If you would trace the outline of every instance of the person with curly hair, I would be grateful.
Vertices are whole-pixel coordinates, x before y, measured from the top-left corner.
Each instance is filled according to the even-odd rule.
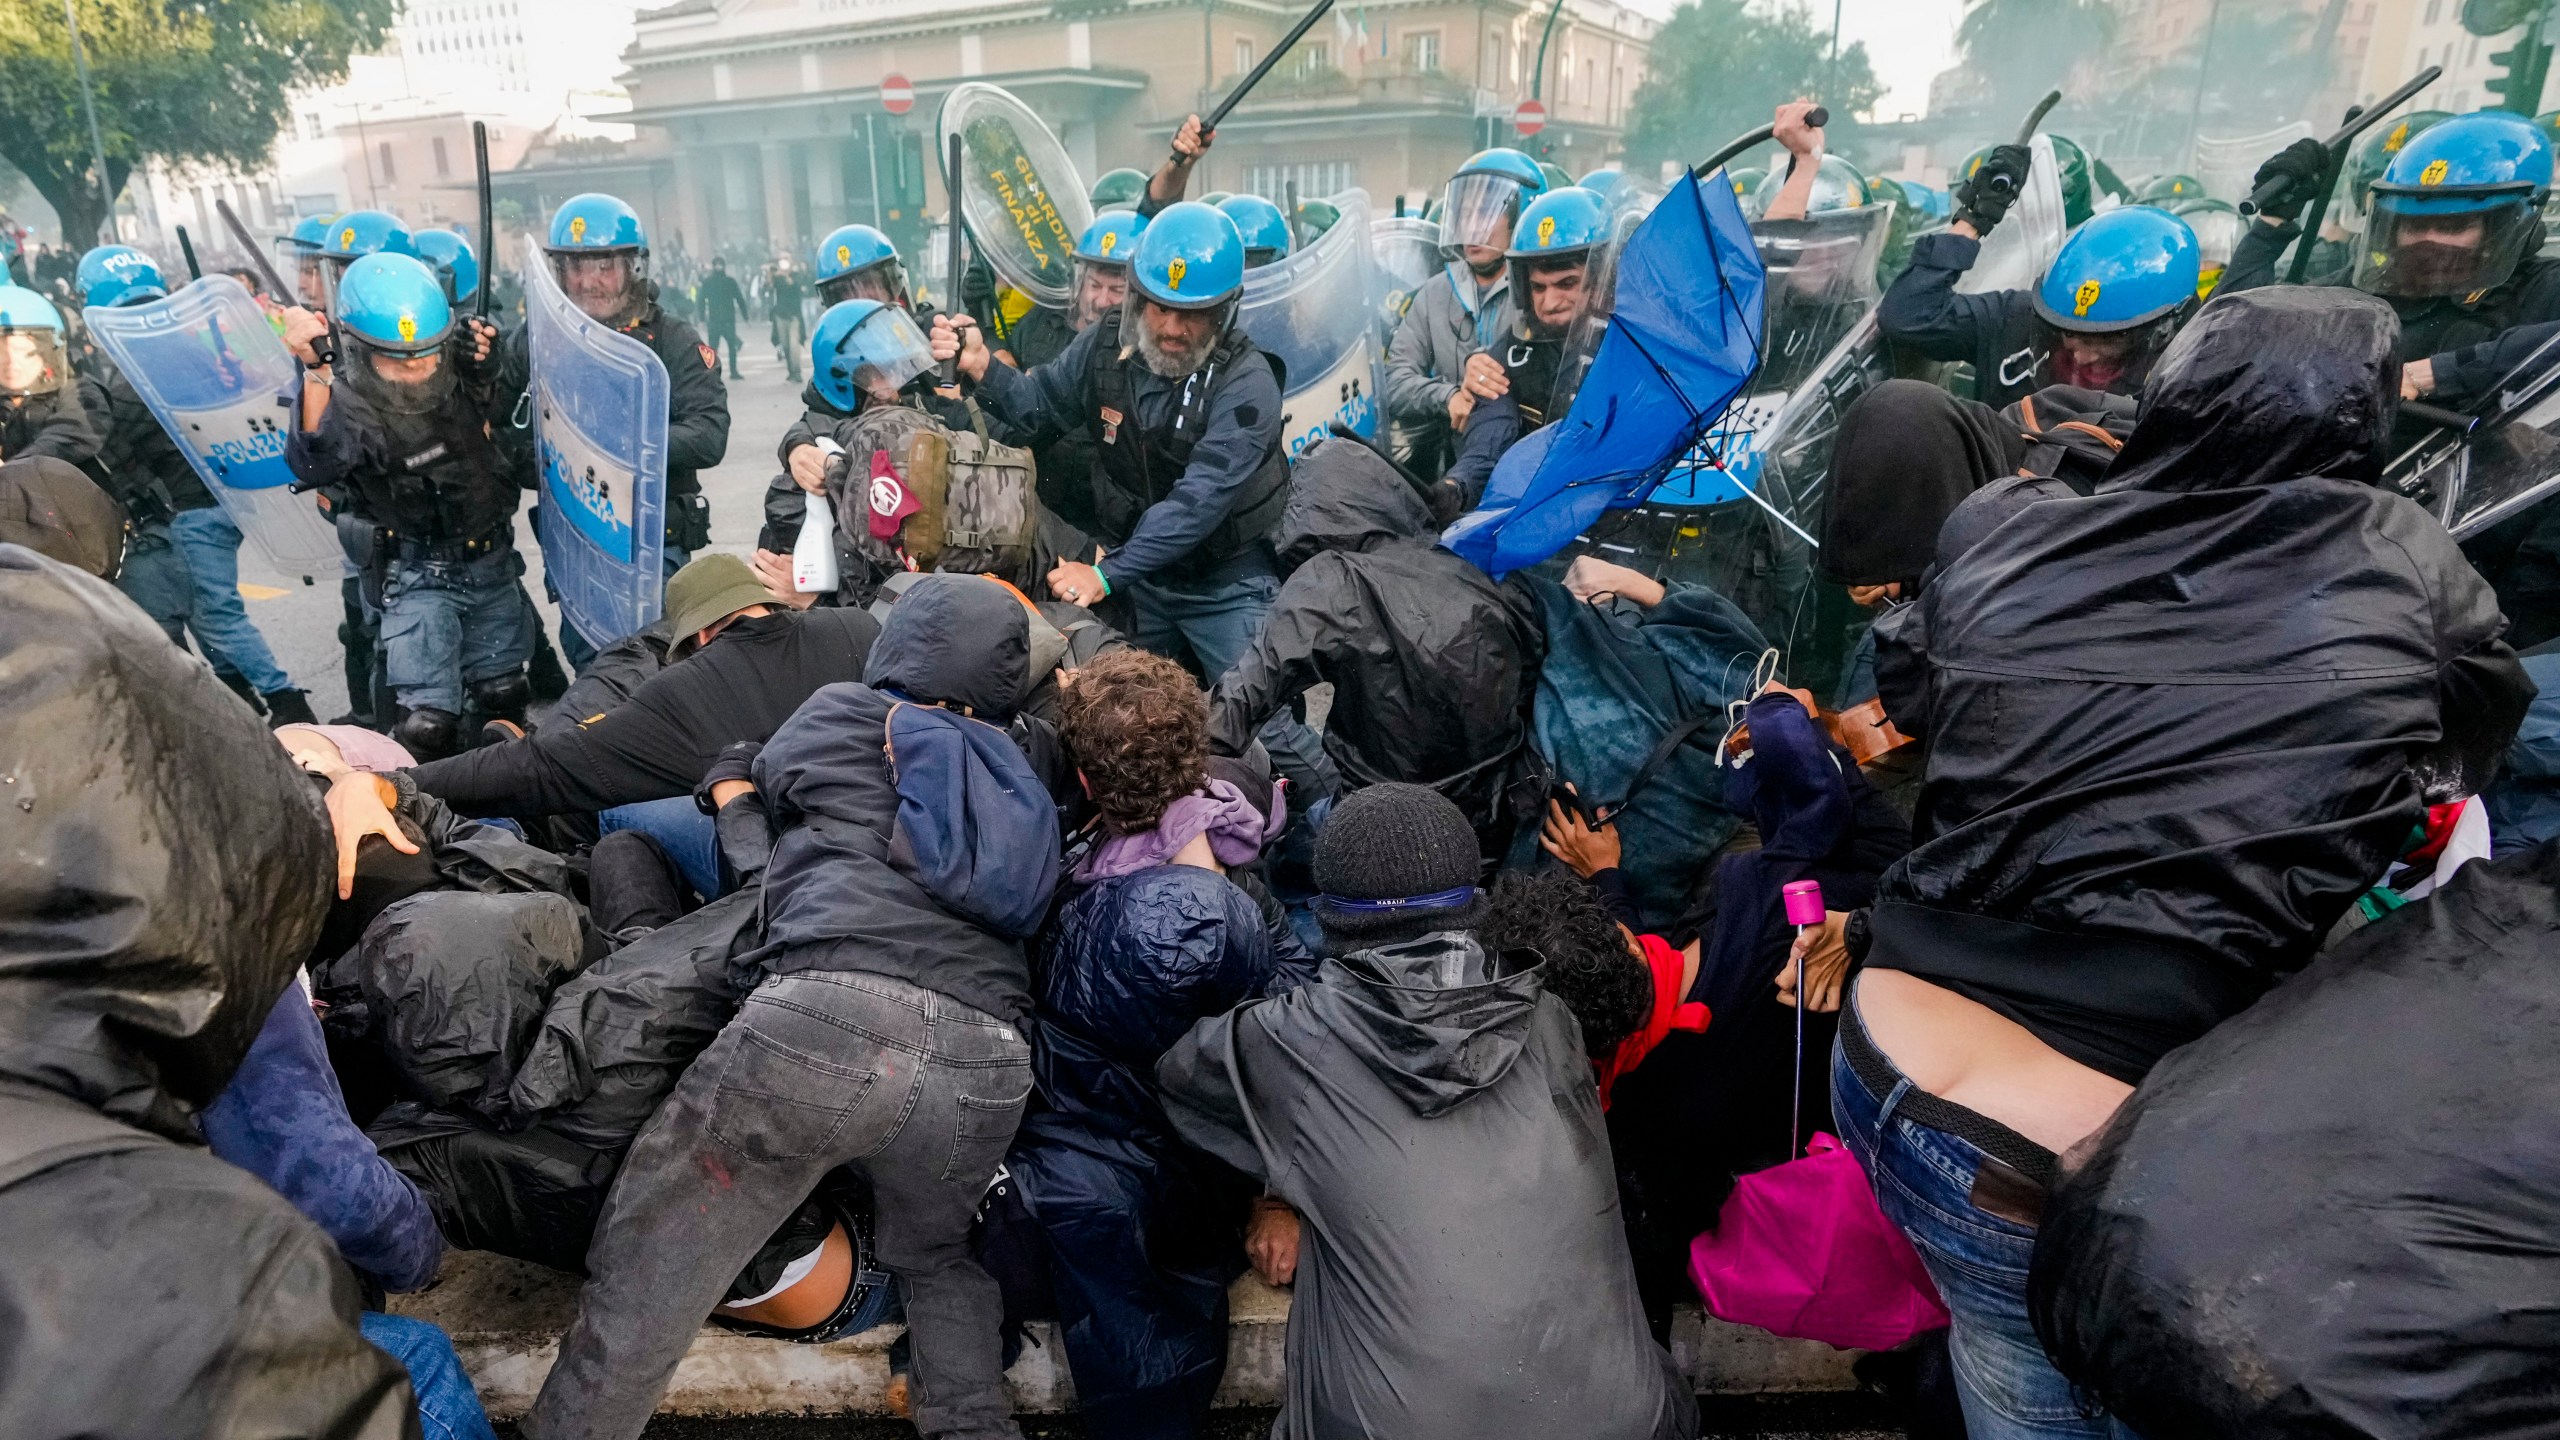
[[[1099,815],[1098,832],[1077,860],[1040,952],[1034,1032],[1035,1103],[1008,1159],[1023,1201],[1049,1240],[1051,1282],[1065,1348],[1088,1429],[1098,1437],[1198,1434],[1226,1363],[1227,1288],[1249,1260],[1270,1283],[1294,1277],[1297,1216],[1230,1167],[1180,1142],[1165,1117],[1155,1081],[1155,1061],[1200,1019],[1301,983],[1312,964],[1276,912],[1238,884],[1287,817],[1272,781],[1208,756],[1208,707],[1196,680],[1174,661],[1133,649],[1101,655],[1080,668],[1061,694],[1062,737]]]
[[[1604,1111],[1616,1079],[1637,1067],[1672,1031],[1703,1032],[1710,1023],[1707,1005],[1682,1000],[1694,982],[1699,961],[1699,945],[1676,949],[1657,935],[1638,935],[1617,919],[1599,891],[1569,869],[1552,868],[1504,875],[1494,888],[1481,940],[1493,952],[1531,951],[1540,957],[1545,991],[1563,1000],[1576,1019],[1596,1074]]]

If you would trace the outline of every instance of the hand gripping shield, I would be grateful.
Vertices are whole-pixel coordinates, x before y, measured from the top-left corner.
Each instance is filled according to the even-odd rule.
[[[140,396],[252,547],[276,571],[310,580],[340,573],[343,557],[334,527],[310,494],[296,494],[284,452],[299,387],[297,363],[248,291],[229,275],[211,274],[160,300],[123,307],[93,307],[84,316],[90,333]]]
[[[547,572],[567,619],[599,649],[656,621],[662,608],[669,377],[663,363],[643,343],[588,318],[564,295],[538,247],[528,241],[523,269],[531,377],[527,409],[542,496],[536,526]]]
[[[938,154],[947,152],[950,136],[963,138],[960,209],[969,234],[999,278],[1043,306],[1062,309],[1071,299],[1073,284],[1072,250],[1095,214],[1083,181],[1056,135],[1017,97],[998,86],[971,81],[954,88],[938,112]]]
[[[1368,200],[1364,192],[1354,190],[1330,197],[1342,218],[1307,248],[1278,263],[1247,271],[1236,321],[1260,348],[1283,364],[1283,439],[1292,459],[1338,424],[1374,441],[1378,434],[1384,360],[1372,301],[1377,291]]]

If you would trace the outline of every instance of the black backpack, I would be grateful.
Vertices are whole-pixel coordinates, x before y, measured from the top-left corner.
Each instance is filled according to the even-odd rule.
[[[2083,495],[2090,494],[2132,431],[2138,404],[2135,397],[2053,384],[2020,399],[2001,411],[2003,419],[2017,428],[2025,447],[2017,474],[2060,479]]]

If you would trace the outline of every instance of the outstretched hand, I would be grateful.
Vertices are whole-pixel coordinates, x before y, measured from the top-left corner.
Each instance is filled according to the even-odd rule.
[[[420,849],[402,832],[392,808],[398,796],[389,781],[369,772],[350,772],[331,784],[325,803],[337,849],[337,896],[342,900],[351,898],[360,844],[368,836],[381,835],[399,853],[415,855]]]

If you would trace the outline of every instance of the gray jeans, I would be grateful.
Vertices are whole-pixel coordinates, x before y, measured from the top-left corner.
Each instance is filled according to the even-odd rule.
[[[806,972],[765,979],[635,1140],[599,1219],[578,1314],[521,1433],[542,1440],[638,1437],[696,1332],[748,1259],[833,1167],[851,1164],[871,1181],[881,1264],[901,1280],[913,1346],[912,1417],[925,1437],[1019,1437],[1001,1381],[999,1290],[968,1249],[972,1216],[1013,1136],[1031,1086],[1028,1043],[1013,1025],[900,979],[859,972]]]

